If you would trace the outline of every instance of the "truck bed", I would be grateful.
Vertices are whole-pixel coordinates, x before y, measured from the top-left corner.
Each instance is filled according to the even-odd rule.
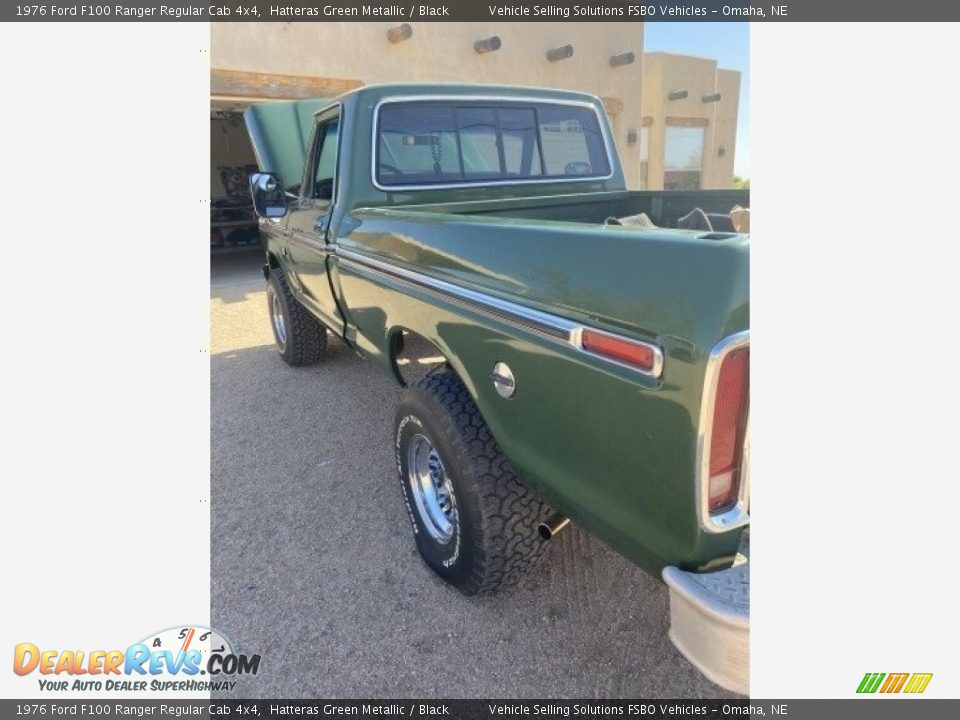
[[[403,205],[409,210],[466,215],[485,215],[545,221],[557,221],[590,224],[602,224],[610,217],[620,218],[645,213],[656,226],[664,228],[675,228],[679,218],[698,207],[708,213],[728,214],[734,206],[749,207],[749,190],[700,190],[696,191],[625,191],[567,194],[555,194],[529,197],[455,201],[440,203]]]

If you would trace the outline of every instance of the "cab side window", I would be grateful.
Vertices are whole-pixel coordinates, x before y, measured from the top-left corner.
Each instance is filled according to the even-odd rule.
[[[322,200],[333,201],[334,192],[339,134],[339,117],[320,123],[317,129],[315,160],[315,168],[313,186],[313,197]]]

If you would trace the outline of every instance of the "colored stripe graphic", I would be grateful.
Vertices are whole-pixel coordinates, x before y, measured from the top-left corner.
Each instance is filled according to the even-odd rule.
[[[932,678],[932,673],[914,673],[904,690],[905,693],[923,693]]]
[[[882,673],[871,673],[867,672],[863,677],[856,691],[860,694],[870,694],[878,692],[885,694],[909,693],[914,694],[923,693],[932,679],[933,673],[892,673],[888,674]]]
[[[885,678],[885,673],[866,673],[859,686],[857,689],[857,693],[872,693],[876,692],[881,682]]]
[[[882,693],[899,693],[907,680],[909,673],[890,673],[879,691]]]

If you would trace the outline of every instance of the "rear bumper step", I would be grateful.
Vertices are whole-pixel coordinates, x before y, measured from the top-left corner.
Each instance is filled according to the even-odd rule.
[[[749,565],[748,558],[743,562],[725,570],[707,573],[690,573],[671,566],[663,569],[663,578],[669,588],[671,623],[669,637],[682,654],[710,680],[728,690],[745,695],[749,694]],[[746,536],[741,552],[748,556],[748,540]]]

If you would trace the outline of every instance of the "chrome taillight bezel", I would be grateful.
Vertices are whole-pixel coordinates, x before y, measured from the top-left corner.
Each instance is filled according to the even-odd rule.
[[[697,438],[696,483],[696,501],[700,528],[709,533],[721,533],[749,524],[749,456],[750,448],[749,425],[749,405],[748,401],[745,432],[741,454],[740,483],[736,504],[719,512],[711,512],[709,508],[710,446],[713,433],[713,419],[719,375],[724,359],[732,352],[750,345],[750,331],[743,331],[723,339],[710,351],[706,367]]]

